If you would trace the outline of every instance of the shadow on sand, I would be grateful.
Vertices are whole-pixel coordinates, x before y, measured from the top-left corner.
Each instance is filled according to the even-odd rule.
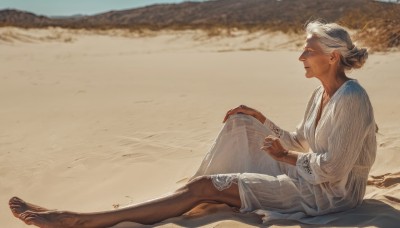
[[[190,212],[180,217],[170,219],[154,225],[149,226],[125,222],[113,227],[118,228],[136,228],[160,226],[164,225],[173,224],[184,227],[198,227],[221,221],[226,221],[230,222],[235,221],[243,224],[243,226],[264,227],[272,225],[288,225],[302,227],[372,227],[399,227],[400,223],[400,211],[385,202],[373,199],[367,199],[363,201],[362,205],[354,209],[348,211],[315,217],[310,217],[306,219],[308,224],[300,223],[295,221],[281,220],[276,220],[263,225],[260,217],[251,213],[244,214],[238,213],[228,206],[220,204],[203,204],[197,207]],[[317,220],[322,220],[327,221],[329,223],[316,225],[312,224]]]

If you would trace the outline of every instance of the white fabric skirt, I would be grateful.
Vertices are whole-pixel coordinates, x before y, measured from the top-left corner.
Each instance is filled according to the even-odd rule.
[[[264,216],[263,220],[268,221],[276,219],[293,219],[298,220],[305,217],[302,205],[303,201],[295,179],[296,173],[295,167],[290,165],[281,163],[276,161],[264,151],[260,149],[266,136],[273,135],[272,131],[256,119],[250,116],[242,114],[238,114],[230,117],[223,127],[211,149],[206,155],[194,177],[205,175],[210,175],[214,184],[217,189],[222,190],[228,187],[233,183],[238,184],[242,207],[240,212],[254,212]]]

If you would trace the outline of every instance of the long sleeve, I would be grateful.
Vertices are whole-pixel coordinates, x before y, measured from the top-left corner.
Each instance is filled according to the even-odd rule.
[[[286,149],[293,150],[301,152],[307,152],[309,148],[308,144],[304,136],[304,120],[297,126],[295,131],[293,132],[289,132],[280,128],[276,124],[271,121],[267,119],[265,124],[271,129],[275,136],[279,138],[281,142]]]
[[[345,179],[354,166],[362,150],[366,138],[369,133],[374,130],[375,125],[372,107],[365,91],[359,87],[344,90],[329,109],[327,106],[325,111],[329,117],[326,121],[331,121],[331,128],[325,131],[328,145],[326,151],[316,151],[299,155],[296,166],[299,174],[311,184],[318,184],[326,182],[336,182]]]
[[[304,126],[317,92],[319,88],[317,88],[312,94],[307,105],[307,107],[303,118],[301,122],[296,128],[295,132],[290,132],[282,129],[279,127],[273,122],[267,118],[264,124],[273,132],[275,136],[279,138],[284,147],[289,150],[292,150],[300,152],[308,152],[309,148],[309,146],[304,133]]]

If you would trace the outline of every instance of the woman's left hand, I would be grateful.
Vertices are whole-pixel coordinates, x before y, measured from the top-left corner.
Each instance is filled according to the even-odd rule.
[[[284,158],[288,155],[289,151],[284,148],[280,142],[281,141],[277,138],[272,136],[269,136],[265,138],[263,145],[261,148],[261,149],[265,151],[273,158],[278,161],[283,161]]]
[[[230,116],[239,113],[248,115],[252,116],[264,124],[265,120],[266,122],[266,117],[260,112],[256,110],[245,105],[241,105],[237,107],[232,109],[227,112],[224,118],[223,123],[225,123]]]

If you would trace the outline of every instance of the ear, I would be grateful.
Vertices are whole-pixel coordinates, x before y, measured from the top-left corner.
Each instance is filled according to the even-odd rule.
[[[331,64],[338,63],[339,63],[340,59],[340,53],[337,51],[333,51],[330,55],[329,60]]]

